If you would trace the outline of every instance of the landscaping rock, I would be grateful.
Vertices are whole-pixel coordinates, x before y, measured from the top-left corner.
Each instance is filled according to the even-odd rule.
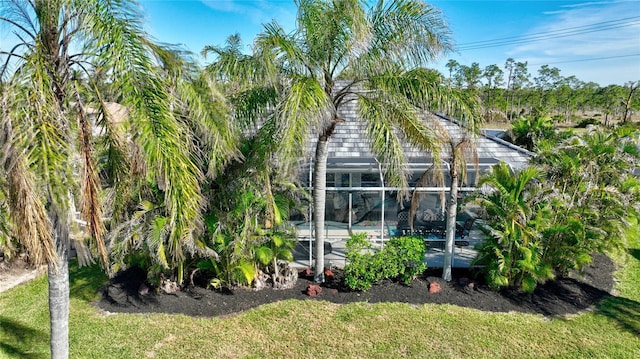
[[[161,291],[167,294],[172,294],[177,292],[181,290],[177,282],[169,279],[163,279],[161,282],[160,287]]]
[[[471,289],[475,289],[476,287],[475,283],[472,281],[471,281],[467,284],[467,288]]]
[[[302,277],[311,277],[313,275],[313,271],[309,268],[304,268],[306,269],[302,269],[299,273],[299,276]]]
[[[326,268],[325,267],[324,272],[325,279],[329,279],[332,280],[336,277],[330,268]]]
[[[435,294],[440,292],[441,291],[441,287],[439,283],[435,282],[431,282],[429,285],[429,293],[431,294]]]
[[[315,297],[322,292],[322,287],[321,287],[318,285],[311,284],[307,286],[307,290],[306,291],[307,295],[311,297]]]

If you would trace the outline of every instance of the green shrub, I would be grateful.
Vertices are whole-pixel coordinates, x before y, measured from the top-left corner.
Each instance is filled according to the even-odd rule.
[[[347,263],[344,269],[345,273],[344,279],[345,283],[349,288],[357,290],[366,290],[370,288],[372,284],[380,279],[377,270],[372,270],[374,260],[372,250],[371,243],[368,241],[366,233],[358,233],[350,236],[346,244],[346,253]]]
[[[392,252],[398,266],[398,279],[407,284],[417,276],[425,271],[428,266],[424,260],[426,250],[426,246],[423,239],[419,237],[401,237],[391,239],[382,251]]]
[[[426,270],[426,264],[424,258],[426,247],[422,238],[416,237],[401,237],[391,239],[382,250],[374,253],[365,233],[353,234],[347,241],[346,254],[348,263],[345,267],[345,284],[350,288],[356,290],[367,290],[374,284],[383,279],[392,279],[399,280],[407,284],[418,275]]]

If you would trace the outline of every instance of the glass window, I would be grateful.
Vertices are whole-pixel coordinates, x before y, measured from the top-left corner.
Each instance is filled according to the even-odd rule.
[[[336,174],[334,173],[327,173],[326,178],[326,186],[329,187],[334,187],[336,186],[336,182],[335,180]]]
[[[348,173],[343,173],[341,176],[341,187],[349,187],[350,185],[350,174]]]
[[[366,187],[380,187],[380,177],[378,173],[362,173],[361,176],[361,186]]]

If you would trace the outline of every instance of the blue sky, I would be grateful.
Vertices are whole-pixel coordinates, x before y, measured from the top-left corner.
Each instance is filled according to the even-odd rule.
[[[640,79],[640,1],[559,1],[450,0],[428,2],[441,10],[452,32],[452,37],[460,50],[444,57],[432,66],[444,73],[449,73],[444,65],[451,58],[466,66],[477,61],[482,68],[492,64],[503,66],[507,58],[528,62],[530,72],[534,77],[541,65],[547,65],[561,69],[561,75],[567,77],[573,75],[583,81],[594,81],[603,86],[610,84],[623,84],[628,81]],[[194,53],[198,53],[207,44],[222,45],[227,36],[237,32],[241,34],[245,43],[250,44],[255,35],[262,29],[262,24],[275,20],[287,29],[292,30],[295,24],[296,9],[292,0],[142,0],[148,31],[159,41],[181,44]],[[495,41],[481,44],[477,42],[503,39],[504,45],[496,46]],[[519,42],[515,41],[535,37],[537,41]],[[558,37],[570,31],[574,35]]]
[[[461,64],[468,66],[477,61],[482,69],[494,63],[503,68],[506,58],[528,63],[529,72],[535,77],[541,64],[559,68],[563,77],[574,76],[583,81],[593,81],[603,86],[640,80],[640,0],[596,0],[588,1],[532,0],[509,1],[503,0],[433,0],[427,2],[440,9],[450,29],[458,51],[444,56],[430,66],[448,75],[445,65],[449,59],[455,59]],[[144,12],[146,30],[158,41],[181,45],[197,55],[205,45],[222,45],[229,35],[240,32],[249,52],[249,45],[265,23],[275,20],[287,30],[294,30],[296,10],[293,0],[139,0]],[[0,49],[9,48],[12,42],[6,28],[0,28]]]

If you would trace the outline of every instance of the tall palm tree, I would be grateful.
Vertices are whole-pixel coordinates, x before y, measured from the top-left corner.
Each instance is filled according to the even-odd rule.
[[[81,198],[81,213],[103,267],[108,265],[107,251],[103,241],[105,227],[102,221],[100,194],[102,182],[98,175],[89,108],[98,110],[97,121],[111,141],[113,158],[128,158],[127,150],[116,145],[122,143],[115,135],[108,111],[96,84],[92,82],[92,72],[100,70],[108,74],[111,87],[117,90],[121,104],[125,106],[132,139],[142,160],[141,165],[145,180],[155,184],[162,193],[168,221],[168,251],[173,261],[178,262],[184,258],[185,250],[193,247],[194,228],[199,228],[201,223],[201,197],[199,183],[201,172],[190,154],[190,133],[170,110],[170,95],[166,92],[165,82],[149,55],[154,50],[142,29],[141,17],[134,1],[78,0],[10,0],[2,2],[0,20],[14,31],[16,46],[0,53],[4,58],[2,69],[2,145],[5,149],[2,172],[7,176],[10,197],[11,217],[16,229],[15,238],[23,243],[35,261],[45,262],[49,269],[49,302],[51,318],[51,352],[53,358],[68,358],[69,279],[68,274],[70,209],[76,194]],[[83,89],[92,91],[92,96],[88,97]],[[112,168],[127,170],[127,165]]]
[[[451,181],[449,194],[447,204],[447,210],[445,247],[442,278],[447,281],[451,281],[452,277],[453,247],[455,242],[456,226],[456,216],[458,208],[458,192],[460,179],[466,183],[467,165],[467,158],[471,159],[476,167],[476,180],[478,171],[478,157],[476,149],[474,136],[477,131],[477,128],[469,130],[463,127],[461,127],[462,136],[457,137],[449,135],[445,142],[449,145],[449,156],[448,160],[450,181]]]
[[[384,165],[389,186],[407,187],[403,143],[408,143],[426,151],[431,151],[439,159],[439,141],[434,131],[423,123],[420,115],[424,108],[441,107],[452,98],[440,82],[434,82],[431,72],[423,69],[430,61],[452,49],[448,29],[438,9],[416,0],[377,1],[366,9],[360,0],[331,1],[319,0],[298,0],[297,29],[288,34],[277,22],[267,24],[256,40],[257,53],[272,57],[274,64],[285,84],[275,113],[280,146],[279,151],[281,158],[298,158],[310,131],[317,139],[314,161],[313,203],[316,246],[315,281],[323,282],[325,227],[326,171],[329,142],[337,127],[345,121],[340,112],[347,103],[357,100],[358,116],[365,121],[372,151]],[[464,106],[454,99],[452,109],[467,110]]]
[[[235,122],[230,120],[229,105],[218,84],[203,73],[193,60],[190,54],[168,45],[159,46],[148,42],[158,66],[168,95],[169,106],[185,132],[193,134],[192,138],[193,142],[186,145],[204,176],[199,176],[200,185],[207,188],[212,180],[219,176],[229,162],[243,157],[237,146],[239,132]],[[169,270],[174,270],[178,284],[182,284],[185,272],[185,255],[175,256],[174,248],[182,250],[183,245],[177,242],[171,231],[172,225],[170,211],[164,200],[165,192],[159,188],[147,188],[136,183],[136,174],[115,182],[112,178],[118,179],[117,174],[110,171],[109,179],[114,182],[109,193],[117,192],[114,187],[125,187],[125,195],[111,195],[112,200],[107,203],[112,225],[108,234],[113,263],[112,268],[118,269],[127,264],[125,260],[132,251],[142,251],[142,255],[150,257],[154,270],[163,273]],[[189,253],[207,256],[215,256],[211,249],[207,247],[200,236],[195,236],[185,243]],[[197,221],[193,229],[199,230]],[[108,146],[104,152],[109,153]],[[128,187],[136,189],[132,192]]]

